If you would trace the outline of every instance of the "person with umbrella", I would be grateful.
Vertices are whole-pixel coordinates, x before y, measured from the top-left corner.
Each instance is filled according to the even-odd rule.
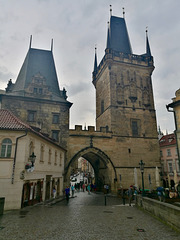
[[[158,187],[157,190],[157,194],[160,202],[161,201],[163,200],[163,203],[165,201],[164,188],[162,187]]]

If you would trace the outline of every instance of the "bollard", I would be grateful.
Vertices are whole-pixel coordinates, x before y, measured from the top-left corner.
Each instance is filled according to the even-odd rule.
[[[106,194],[105,196],[105,207],[106,205]]]
[[[123,205],[125,205],[125,197],[123,197]]]

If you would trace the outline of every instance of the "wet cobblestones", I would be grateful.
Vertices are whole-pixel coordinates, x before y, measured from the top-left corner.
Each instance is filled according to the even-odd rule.
[[[0,240],[21,240],[19,239],[28,240],[50,240],[48,239],[57,240],[72,240],[70,239],[77,240],[114,240],[118,239],[125,240],[131,239],[132,240],[147,240],[151,239],[158,240],[158,239],[165,240],[169,239],[172,240],[180,240],[180,235],[169,227],[160,222],[151,216],[139,210],[133,205],[129,208],[128,204],[123,205],[120,199],[113,197],[107,197],[105,207],[105,199],[103,195],[99,194],[89,194],[81,192],[76,194],[76,197],[70,199],[68,205],[65,200],[56,203],[38,205],[25,208],[19,211],[13,211],[7,212],[2,216],[0,218]]]

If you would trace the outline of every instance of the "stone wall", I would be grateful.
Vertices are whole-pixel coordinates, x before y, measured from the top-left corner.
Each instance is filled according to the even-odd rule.
[[[157,200],[152,199],[145,197],[137,196],[137,205],[150,213],[157,217],[161,220],[175,229],[179,231],[180,231],[180,207],[175,206],[167,203],[161,202]]]

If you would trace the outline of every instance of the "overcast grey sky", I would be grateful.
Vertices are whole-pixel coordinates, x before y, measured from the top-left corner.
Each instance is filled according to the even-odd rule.
[[[125,7],[125,17],[132,48],[134,54],[141,54],[145,53],[145,32],[147,25],[151,50],[154,60],[155,69],[152,76],[153,81],[154,97],[157,119],[157,123],[164,132],[171,133],[175,127],[172,113],[168,113],[166,109],[166,104],[169,104],[175,95],[175,91],[179,89],[180,73],[180,0],[174,0],[101,0],[33,0],[29,1],[23,0],[0,0],[0,85],[0,89],[5,89],[10,78],[15,82],[26,55],[29,47],[30,35],[33,35],[32,47],[41,49],[50,50],[52,37],[54,41],[53,53],[60,86],[61,90],[65,86],[68,96],[68,100],[73,103],[70,113],[70,125],[73,129],[75,124],[90,125],[95,125],[95,90],[92,84],[92,74],[94,59],[94,50],[95,44],[97,45],[98,59],[98,64],[103,56],[106,45],[107,29],[107,22],[109,19],[109,6],[111,3],[113,9],[112,14],[116,16],[122,17],[122,7]]]

